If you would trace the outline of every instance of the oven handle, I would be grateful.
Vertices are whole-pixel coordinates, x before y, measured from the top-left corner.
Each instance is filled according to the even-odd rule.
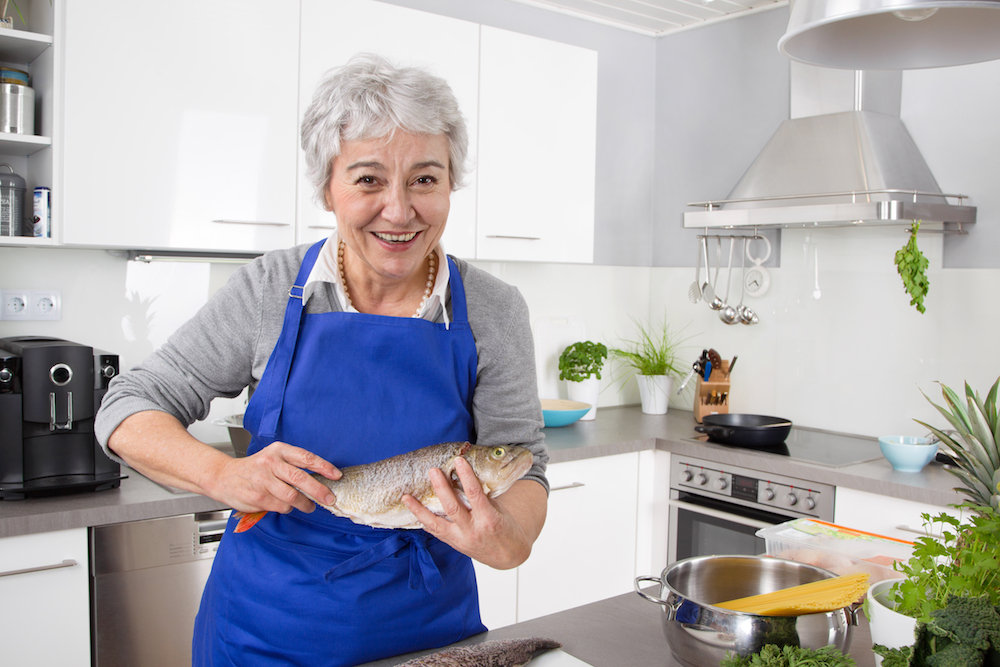
[[[769,522],[752,519],[687,502],[673,499],[669,499],[668,502],[670,506],[717,518],[750,527],[759,528],[764,528],[771,527],[775,524]]]

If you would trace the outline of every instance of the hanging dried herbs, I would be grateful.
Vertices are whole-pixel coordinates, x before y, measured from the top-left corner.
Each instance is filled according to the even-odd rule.
[[[915,221],[912,226],[910,237],[906,245],[895,253],[895,259],[898,272],[902,279],[905,290],[911,297],[910,305],[914,305],[921,314],[925,312],[923,300],[928,291],[929,283],[926,273],[929,263],[927,259],[919,249],[917,245],[917,233],[922,221]]]

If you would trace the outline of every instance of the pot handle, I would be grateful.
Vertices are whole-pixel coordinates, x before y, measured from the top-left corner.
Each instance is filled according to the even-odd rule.
[[[667,601],[640,590],[640,582],[649,582],[659,584],[663,584],[660,578],[647,575],[641,576],[635,578],[634,586],[636,593],[648,601],[664,606],[667,616],[668,621],[674,620],[678,609],[684,600],[680,598],[676,604],[672,604]]]

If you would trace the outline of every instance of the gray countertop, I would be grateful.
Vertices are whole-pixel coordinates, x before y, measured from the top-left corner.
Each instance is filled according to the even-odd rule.
[[[691,411],[672,410],[666,415],[646,415],[635,405],[599,409],[595,420],[545,430],[552,463],[655,449],[737,466],[767,471],[939,506],[960,502],[962,498],[952,490],[958,480],[933,462],[920,473],[898,473],[882,458],[863,463],[837,468],[800,462],[771,454],[693,441],[695,422]],[[130,470],[123,470],[128,476],[117,489],[46,498],[0,502],[0,537],[29,534],[226,509],[216,501],[192,493],[175,493]]]
[[[595,667],[683,667],[671,654],[663,634],[661,607],[645,600],[633,592],[565,611],[508,626],[472,637],[458,644],[472,644],[493,639],[527,638],[542,636],[561,642],[563,651]],[[859,614],[859,625],[853,629],[849,652],[859,667],[874,667],[874,655],[871,650],[871,634],[863,614]],[[391,667],[430,651],[416,653],[367,663],[366,667]]]

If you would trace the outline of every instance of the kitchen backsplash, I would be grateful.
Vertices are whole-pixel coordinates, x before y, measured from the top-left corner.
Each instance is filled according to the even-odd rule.
[[[919,245],[930,261],[927,313],[921,315],[910,305],[892,261],[895,251],[906,242],[905,227],[874,229],[786,230],[782,233],[782,268],[771,268],[771,287],[763,297],[745,300],[761,317],[758,325],[726,325],[703,303],[692,304],[686,294],[693,278],[693,268],[654,268],[528,263],[475,262],[480,267],[521,289],[533,316],[582,318],[589,339],[613,345],[634,335],[633,317],[656,323],[664,319],[686,339],[683,364],[692,362],[704,347],[715,347],[725,358],[740,357],[732,378],[731,411],[784,416],[801,425],[866,435],[923,434],[914,417],[936,424],[941,419],[919,391],[939,399],[938,380],[959,388],[966,379],[985,393],[1000,368],[1000,352],[994,342],[1000,317],[993,305],[1000,286],[1000,270],[941,269],[941,235],[920,234]],[[61,322],[0,322],[0,335],[50,334],[120,354],[123,369],[137,364],[204,303],[236,268],[233,264],[188,262],[131,263],[100,250],[0,248],[4,287],[61,290],[64,305]],[[211,424],[212,419],[243,411],[243,398],[215,402],[210,418],[191,429],[197,436],[212,442],[227,440],[226,430]],[[638,403],[634,383],[614,383],[615,367],[603,379],[600,406]],[[671,399],[671,410],[691,410],[691,387]],[[732,302],[738,302],[740,281],[734,270]],[[820,299],[814,299],[817,257]]]

